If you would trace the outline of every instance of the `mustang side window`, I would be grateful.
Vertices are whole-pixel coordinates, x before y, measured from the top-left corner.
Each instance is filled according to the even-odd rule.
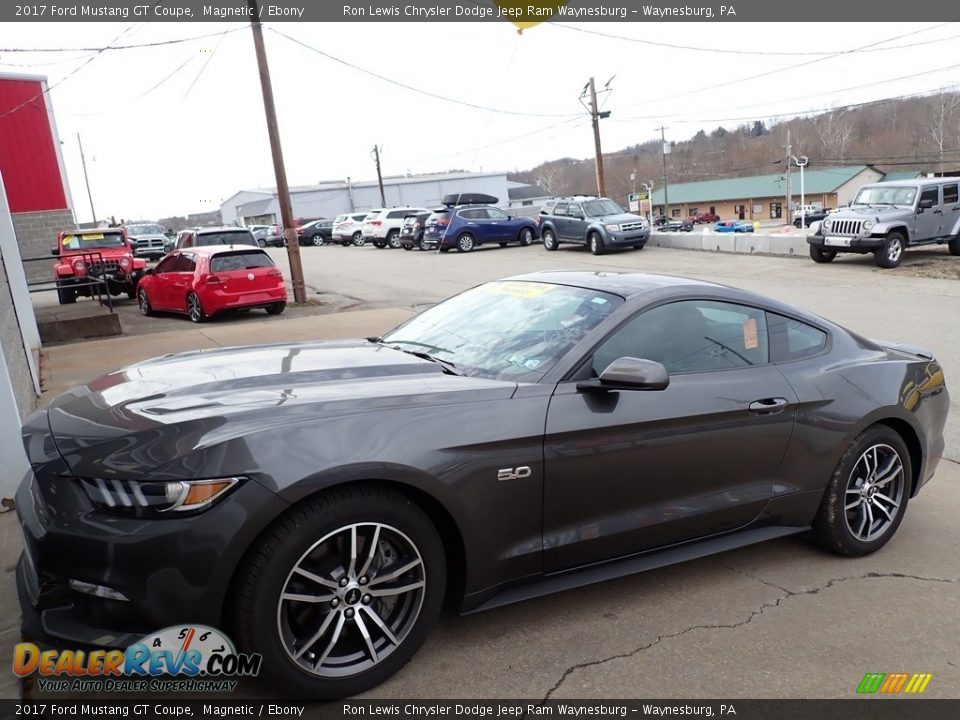
[[[826,347],[828,337],[826,333],[819,329],[797,320],[770,313],[767,313],[772,361],[777,362],[786,362],[803,359],[817,355]]]
[[[766,319],[764,311],[746,306],[706,300],[691,300],[665,304],[649,310],[634,318],[614,333],[594,354],[593,369],[597,376],[614,360],[627,356],[661,362],[670,373],[689,373],[744,368],[769,362]]]

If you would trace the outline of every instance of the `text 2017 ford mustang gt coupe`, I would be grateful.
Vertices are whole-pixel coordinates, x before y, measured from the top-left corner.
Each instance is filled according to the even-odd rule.
[[[640,274],[552,272],[482,284],[425,311],[380,339],[226,349],[166,356],[125,368],[62,395],[25,422],[24,442],[32,468],[16,498],[26,544],[17,573],[27,630],[68,641],[122,646],[152,630],[184,622],[222,626],[248,651],[261,653],[273,686],[315,698],[351,695],[385,680],[414,655],[446,600],[465,613],[810,529],[822,546],[849,557],[872,553],[892,538],[911,500],[933,474],[944,448],[943,431],[949,400],[940,366],[926,350],[868,340],[818,317],[748,292],[691,280]]]

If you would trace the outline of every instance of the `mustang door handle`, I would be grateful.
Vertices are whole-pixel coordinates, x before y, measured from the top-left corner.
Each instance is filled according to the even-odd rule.
[[[749,403],[748,408],[751,412],[768,413],[778,412],[787,406],[788,402],[785,398],[776,397],[778,398],[767,398]]]

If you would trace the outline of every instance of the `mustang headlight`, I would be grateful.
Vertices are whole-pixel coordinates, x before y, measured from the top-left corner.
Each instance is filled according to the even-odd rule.
[[[142,481],[96,478],[81,478],[80,483],[91,502],[99,510],[110,513],[142,517],[205,509],[224,496],[244,478],[238,477],[216,479],[175,481]]]
[[[607,231],[614,232],[619,232],[621,228],[622,227],[618,224],[607,224],[604,226]]]

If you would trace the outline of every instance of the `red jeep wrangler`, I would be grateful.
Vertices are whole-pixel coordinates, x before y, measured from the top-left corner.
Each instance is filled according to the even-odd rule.
[[[92,296],[93,285],[91,281],[104,282],[106,291],[115,296],[125,292],[130,299],[135,299],[137,285],[145,270],[146,260],[134,257],[132,246],[122,228],[96,228],[98,229],[62,231],[58,234],[57,244],[50,252],[58,258],[53,267],[60,305],[74,303],[78,295]]]

